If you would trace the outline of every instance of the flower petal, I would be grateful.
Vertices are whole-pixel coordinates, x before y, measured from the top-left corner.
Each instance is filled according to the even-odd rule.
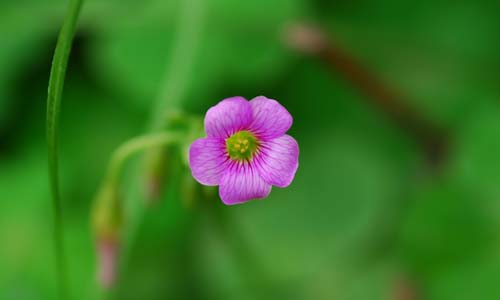
[[[272,185],[279,187],[287,187],[293,180],[298,167],[299,148],[295,139],[287,134],[282,136],[265,142],[261,145],[261,152],[255,156],[253,162],[255,167],[258,171],[263,180]]]
[[[245,202],[254,199],[264,198],[268,196],[271,190],[271,185],[267,183],[261,178],[256,170],[248,163],[234,163],[231,167],[222,177],[220,183],[219,193],[222,200],[226,205],[231,205]]]
[[[212,137],[217,137],[226,138],[236,132],[249,126],[252,121],[252,110],[249,102],[242,97],[231,97],[223,100],[216,105],[212,107],[207,111],[204,122],[207,136]]]
[[[211,186],[218,185],[223,174],[229,165],[229,161],[225,151],[225,141],[221,138],[203,138],[195,140],[190,146],[189,151],[189,164],[194,178],[202,184]]]
[[[281,136],[286,133],[293,123],[293,119],[290,113],[280,104],[275,100],[266,98],[262,95],[251,100],[250,103],[253,114],[253,121],[250,126],[250,130],[262,138],[275,138]]]

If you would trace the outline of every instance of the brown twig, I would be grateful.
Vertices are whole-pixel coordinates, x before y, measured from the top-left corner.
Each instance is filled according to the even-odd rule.
[[[413,278],[412,278],[407,274],[402,274],[394,280],[391,292],[391,299],[396,300],[412,300],[423,299],[422,295],[423,293],[417,281]]]
[[[448,138],[445,132],[410,106],[408,101],[385,83],[380,80],[372,73],[365,68],[356,59],[327,39],[325,34],[316,28],[304,25],[296,25],[288,29],[286,38],[288,43],[294,48],[303,53],[309,54],[322,60],[331,70],[340,75],[364,95],[364,99],[376,107],[405,131],[414,137],[425,153],[431,166],[438,167],[443,161]]]

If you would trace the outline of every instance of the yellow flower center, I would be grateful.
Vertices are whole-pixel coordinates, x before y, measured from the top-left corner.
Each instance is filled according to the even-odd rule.
[[[248,161],[252,159],[253,155],[258,151],[259,143],[257,139],[251,132],[247,131],[239,131],[234,134],[227,139],[226,140],[226,149],[229,156],[232,160],[244,161]]]

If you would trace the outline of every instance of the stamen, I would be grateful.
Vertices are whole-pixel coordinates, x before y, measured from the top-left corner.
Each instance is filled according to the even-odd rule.
[[[256,138],[254,134],[248,131],[239,131],[229,137],[226,141],[226,149],[229,156],[232,160],[242,161],[246,161],[251,160],[254,154],[258,151],[259,143],[258,139]]]

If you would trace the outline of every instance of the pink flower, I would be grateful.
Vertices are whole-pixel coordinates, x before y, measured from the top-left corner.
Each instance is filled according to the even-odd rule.
[[[248,101],[242,97],[234,97],[223,100],[209,109],[205,117],[205,130],[207,137],[196,140],[191,144],[189,151],[189,163],[194,178],[202,184],[210,186],[219,185],[219,194],[223,202],[228,205],[242,203],[252,199],[266,198],[269,194],[273,185],[279,187],[287,187],[292,181],[298,167],[299,148],[294,138],[285,134],[293,123],[292,117],[286,109],[276,101],[260,96]]]

